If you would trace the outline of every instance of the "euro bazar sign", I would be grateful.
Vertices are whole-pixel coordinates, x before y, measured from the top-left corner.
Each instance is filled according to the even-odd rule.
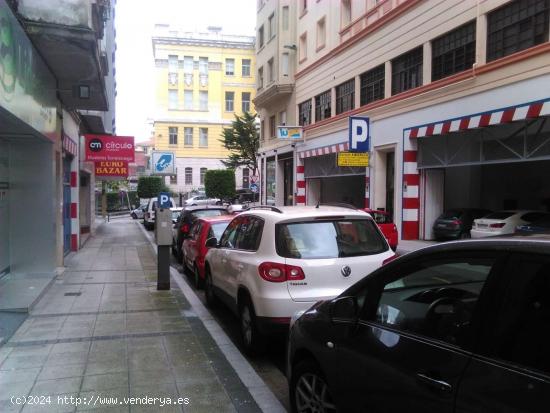
[[[135,158],[134,137],[130,137],[103,135],[85,135],[85,160],[94,162],[105,161],[117,161],[134,162]]]
[[[95,163],[95,175],[98,177],[122,177],[126,178],[128,175],[128,162],[124,161],[100,161]]]

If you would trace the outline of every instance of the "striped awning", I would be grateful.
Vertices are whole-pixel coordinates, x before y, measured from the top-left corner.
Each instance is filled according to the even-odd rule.
[[[298,153],[300,159],[311,157],[331,154],[332,153],[336,153],[346,151],[348,151],[349,147],[348,141],[344,143],[334,144],[318,148],[302,151]]]
[[[63,134],[63,138],[62,142],[64,150],[74,156],[76,156],[78,152],[78,147],[77,143],[66,134]]]
[[[550,97],[548,99],[490,111],[447,120],[410,128],[404,130],[405,138],[419,138],[452,133],[490,126],[503,124],[550,115]]]

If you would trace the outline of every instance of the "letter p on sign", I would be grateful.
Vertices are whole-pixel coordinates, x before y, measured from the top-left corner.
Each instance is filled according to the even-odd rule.
[[[370,150],[369,131],[369,118],[365,117],[349,117],[349,150],[353,152],[367,152]]]
[[[169,193],[161,192],[158,196],[158,202],[159,208],[171,208],[170,195]]]

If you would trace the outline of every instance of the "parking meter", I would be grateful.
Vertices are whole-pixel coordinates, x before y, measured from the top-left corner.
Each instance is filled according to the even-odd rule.
[[[172,242],[172,211],[168,208],[157,208],[155,216],[155,238],[157,245],[158,274],[157,287],[158,290],[170,290],[170,249]]]

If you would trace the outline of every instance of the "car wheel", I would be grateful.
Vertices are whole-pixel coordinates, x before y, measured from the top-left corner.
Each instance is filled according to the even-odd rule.
[[[459,237],[459,239],[468,239],[470,238],[470,234],[467,232],[462,232]]]
[[[212,278],[208,266],[205,270],[205,287],[204,285],[205,293],[206,303],[210,308],[215,307],[218,301],[216,296],[215,295],[212,282]]]
[[[318,412],[328,413],[337,411],[334,403],[332,399],[330,390],[322,372],[318,365],[312,360],[305,360],[296,364],[291,378],[290,387],[290,402],[293,413]]]
[[[254,309],[250,299],[246,298],[239,306],[239,312],[240,330],[241,338],[244,350],[247,354],[257,354],[262,352],[265,347],[265,341],[263,336],[258,330],[256,317]]]
[[[132,219],[136,220],[137,219],[137,215],[135,213],[131,213],[131,215]]]
[[[197,266],[195,264],[193,270],[194,280],[194,284],[197,289],[202,289],[203,287],[203,281],[202,277],[201,277]]]

